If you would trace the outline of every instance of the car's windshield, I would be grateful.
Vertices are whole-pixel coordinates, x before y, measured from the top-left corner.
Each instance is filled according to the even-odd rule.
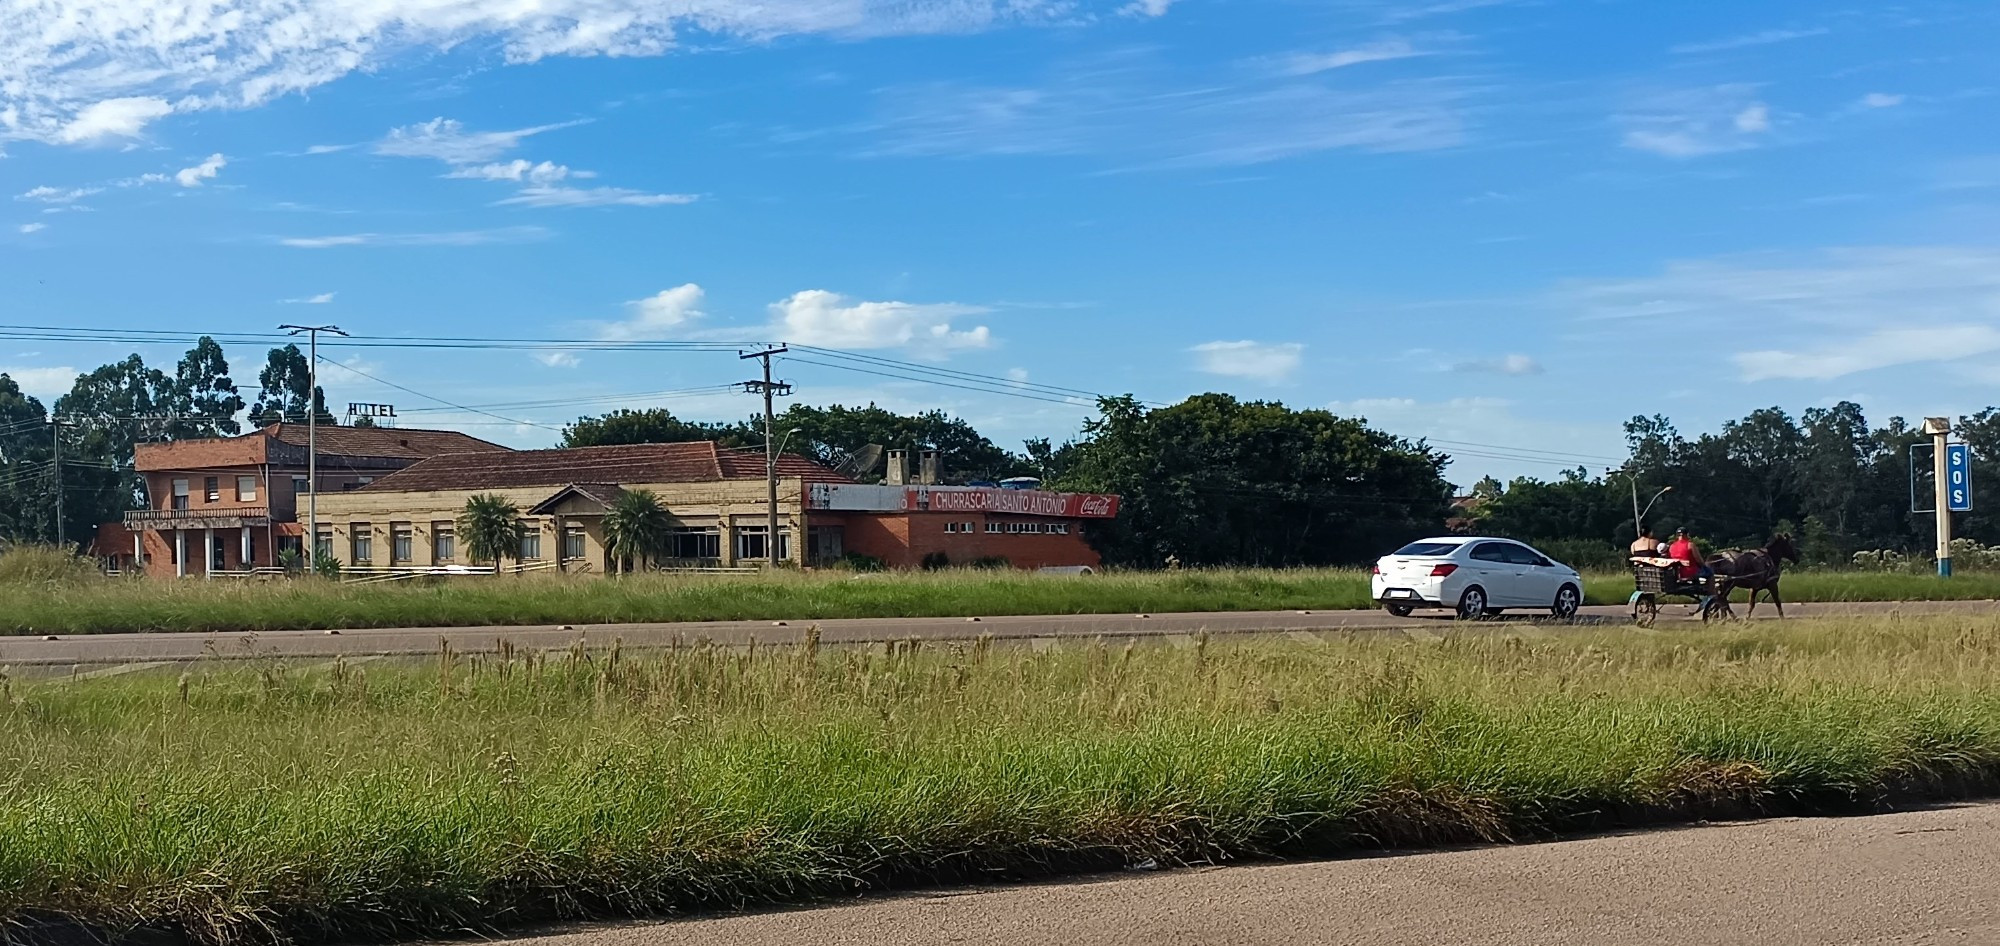
[[[1416,542],[1403,547],[1393,554],[1401,556],[1438,556],[1447,555],[1458,548],[1463,543],[1449,542]]]

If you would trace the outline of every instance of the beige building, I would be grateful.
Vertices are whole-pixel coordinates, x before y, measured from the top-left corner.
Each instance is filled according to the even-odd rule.
[[[471,565],[456,534],[456,520],[474,495],[497,494],[521,508],[528,530],[518,557],[522,565],[552,564],[573,572],[609,571],[601,520],[622,490],[654,491],[675,521],[673,559],[655,564],[673,567],[725,567],[767,560],[768,518],[765,455],[701,442],[449,455],[427,459],[352,491],[320,495],[317,552],[355,570]],[[779,460],[779,556],[802,565],[817,551],[839,558],[838,536],[821,537],[805,523],[805,501],[810,484],[846,483],[850,480],[803,458],[784,456]]]

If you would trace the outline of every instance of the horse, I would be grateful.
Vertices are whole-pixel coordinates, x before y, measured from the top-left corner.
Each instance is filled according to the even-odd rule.
[[[1711,557],[1708,564],[1715,574],[1727,578],[1731,586],[1749,590],[1750,604],[1746,617],[1753,613],[1760,593],[1768,593],[1780,617],[1784,617],[1782,602],[1778,588],[1784,561],[1799,564],[1800,554],[1790,535],[1785,532],[1772,536],[1764,547],[1750,550],[1726,550]]]

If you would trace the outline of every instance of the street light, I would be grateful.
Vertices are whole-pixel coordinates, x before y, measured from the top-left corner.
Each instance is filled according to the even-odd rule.
[[[1664,487],[1654,494],[1642,509],[1639,502],[1636,474],[1626,470],[1607,470],[1607,475],[1617,475],[1625,477],[1630,485],[1634,520],[1635,537],[1643,531],[1643,520],[1646,513],[1665,495],[1675,489],[1672,485]]]

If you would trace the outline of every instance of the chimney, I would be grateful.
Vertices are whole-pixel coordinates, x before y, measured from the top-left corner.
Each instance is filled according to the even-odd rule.
[[[884,483],[888,485],[897,486],[908,485],[910,470],[908,451],[903,449],[892,449],[887,452],[887,459]]]
[[[920,453],[919,482],[924,485],[939,485],[941,481],[941,459],[939,450],[927,449]]]

